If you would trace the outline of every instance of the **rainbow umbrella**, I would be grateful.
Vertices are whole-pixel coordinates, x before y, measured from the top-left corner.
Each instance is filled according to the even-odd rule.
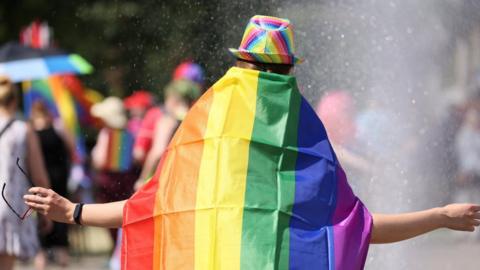
[[[8,76],[14,82],[18,82],[45,78],[52,75],[61,74],[88,74],[92,72],[93,68],[87,61],[77,54],[67,54],[60,50],[56,49],[39,49],[27,47],[14,42],[9,42],[0,49],[0,74]]]
[[[372,221],[371,215],[352,191],[327,137],[324,127],[314,111],[298,91],[294,77],[238,68],[234,67],[196,102],[175,134],[152,180],[128,200],[124,209],[122,248],[122,269],[339,269],[363,269],[369,244]]]
[[[84,118],[83,124],[94,124],[89,112],[90,108],[93,103],[89,101],[87,96],[89,92],[83,88],[78,79],[73,76],[67,75],[57,75],[48,77],[49,79],[28,81],[23,83],[24,95],[24,103],[25,115],[29,117],[32,104],[36,101],[40,101],[45,104],[54,117],[60,118],[65,127],[74,138],[76,146],[76,153],[77,161],[83,161],[86,155],[86,148],[84,138],[81,132],[81,128],[82,118]]]

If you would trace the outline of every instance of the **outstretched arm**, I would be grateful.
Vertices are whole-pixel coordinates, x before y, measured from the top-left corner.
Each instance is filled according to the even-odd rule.
[[[474,231],[476,226],[480,226],[480,205],[468,204],[452,204],[444,207],[431,209],[423,211],[400,214],[373,214],[373,227],[371,243],[375,244],[390,243],[406,240],[429,232],[441,228],[448,228],[453,230],[466,231]]]
[[[25,203],[30,207],[41,214],[54,221],[63,223],[74,224],[73,215],[76,204],[72,203],[67,199],[59,195],[52,190],[39,187],[34,187],[29,190],[30,194],[24,196]],[[123,212],[123,208],[126,201],[115,202],[102,204],[88,204],[84,205],[80,221],[81,221],[82,225],[112,228],[117,228],[122,226]]]

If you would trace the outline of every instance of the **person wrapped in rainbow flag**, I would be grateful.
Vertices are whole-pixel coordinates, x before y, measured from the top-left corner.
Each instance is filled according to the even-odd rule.
[[[254,16],[249,22],[239,49],[230,49],[238,62],[195,103],[172,139],[152,180],[126,201],[91,205],[75,204],[46,189],[34,187],[25,198],[27,205],[54,220],[94,226],[115,227],[123,226],[122,269],[363,269],[369,244],[402,241],[444,227],[459,230],[472,231],[480,222],[480,206],[472,204],[455,204],[423,211],[396,215],[371,214],[353,193],[328,139],[323,124],[298,90],[295,77],[289,75],[295,64],[302,62],[294,53],[293,31],[289,20],[265,16]]]

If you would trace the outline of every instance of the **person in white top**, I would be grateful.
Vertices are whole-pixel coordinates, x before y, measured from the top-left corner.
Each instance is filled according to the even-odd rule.
[[[39,246],[37,236],[36,220],[32,218],[24,218],[27,214],[27,208],[22,200],[22,196],[32,184],[47,188],[49,187],[49,180],[45,168],[38,139],[32,128],[24,122],[16,119],[17,99],[16,89],[7,77],[0,76],[0,184],[2,188],[2,202],[0,202],[0,269],[12,270],[16,258],[31,258],[37,253]],[[28,179],[20,169],[17,163],[24,167],[33,178]],[[41,216],[42,224],[47,220]]]

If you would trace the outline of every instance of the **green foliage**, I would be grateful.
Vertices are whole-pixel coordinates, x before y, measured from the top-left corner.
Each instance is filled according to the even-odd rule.
[[[237,47],[248,19],[255,14],[269,14],[276,1],[230,1],[226,0],[210,1],[205,0],[191,1],[160,1],[144,0],[130,1],[84,0],[80,1],[46,0],[6,0],[0,4],[0,43],[18,39],[19,30],[35,19],[46,20],[54,30],[54,38],[57,45],[70,52],[78,53],[88,60],[95,68],[94,74],[84,77],[85,84],[108,94],[124,96],[136,89],[143,88],[158,93],[169,80],[173,69],[177,64],[186,59],[198,61],[206,70],[208,77],[207,86],[220,76],[233,61],[227,54],[227,47]]]

